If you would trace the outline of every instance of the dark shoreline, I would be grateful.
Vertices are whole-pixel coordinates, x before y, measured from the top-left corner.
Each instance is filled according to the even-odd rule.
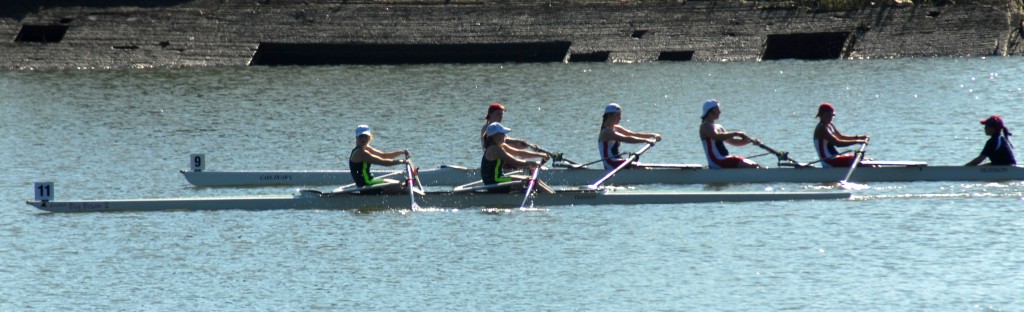
[[[752,61],[777,58],[842,59],[949,56],[1023,55],[1020,1],[985,1],[939,6],[875,6],[853,11],[821,11],[784,2],[695,1],[588,1],[507,1],[461,0],[349,1],[257,0],[244,3],[208,0],[182,1],[46,1],[20,2],[0,9],[0,35],[10,39],[0,44],[0,69],[26,69],[160,68],[266,65],[522,62]]]

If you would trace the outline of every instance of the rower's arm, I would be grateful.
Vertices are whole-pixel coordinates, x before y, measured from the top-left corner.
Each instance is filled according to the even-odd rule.
[[[842,147],[849,146],[866,142],[866,136],[863,140],[859,139],[861,138],[842,135],[836,128],[833,133],[827,130],[827,127],[819,127],[821,126],[815,128],[816,136],[825,140],[838,147]]]
[[[368,146],[366,150],[368,153],[376,156],[382,158],[396,158],[400,156],[406,156],[406,158],[411,156],[408,150],[401,150],[389,152],[384,152],[376,149],[372,147]]]
[[[657,141],[661,141],[661,135],[656,133],[652,133],[638,132],[632,131],[625,128],[620,125],[615,125],[616,132],[620,133],[626,136],[630,136],[640,138],[645,140],[648,139],[654,139]]]
[[[834,128],[834,133],[837,138],[843,140],[850,141],[854,141],[858,143],[868,139],[868,136],[866,135],[853,136],[849,135],[842,134],[839,130]]]
[[[711,127],[710,130],[706,130],[702,124],[702,131],[706,136],[714,140],[723,141],[732,145],[739,146],[747,145],[753,141],[745,132],[739,131],[727,131],[723,128],[717,127],[713,125],[705,125]]]
[[[404,163],[404,160],[397,159],[397,157],[409,154],[406,150],[390,152],[382,152],[371,147],[367,147],[367,149],[362,151],[362,157],[366,158],[364,160],[374,165],[391,166]]]
[[[532,166],[539,165],[540,162],[534,161],[528,161],[518,158],[512,154],[511,154],[509,150],[514,150],[516,149],[505,146],[499,149],[498,157],[506,163],[518,168],[523,168]]]
[[[508,137],[506,135],[505,143],[509,145],[518,149],[525,149],[530,147],[530,144],[526,141],[521,139]]]
[[[524,149],[519,149],[515,147],[507,145],[503,145],[502,147],[505,152],[510,155],[521,158],[541,158],[546,160],[548,156],[547,154],[535,152]]]
[[[607,137],[600,140],[604,141],[608,141],[612,140],[617,141],[628,143],[653,143],[652,140],[657,141],[658,139],[653,138],[648,138],[640,136],[632,135],[635,133],[617,125],[613,128],[604,130]],[[657,137],[660,139],[660,136]]]
[[[973,159],[964,166],[976,166],[978,165],[987,158],[985,155],[980,155]]]

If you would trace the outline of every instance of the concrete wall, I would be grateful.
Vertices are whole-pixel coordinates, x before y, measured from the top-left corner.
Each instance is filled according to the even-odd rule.
[[[693,51],[694,61],[754,61],[761,57],[768,34],[850,32],[843,58],[877,58],[919,56],[1021,55],[1021,9],[1018,0],[989,0],[944,6],[870,7],[858,11],[822,12],[781,2],[701,1],[574,1],[402,0],[388,1],[325,0],[65,1],[16,1],[0,11],[0,68],[17,69],[193,67],[197,66],[246,66],[261,42],[284,43],[453,44],[569,41],[569,54],[607,52],[613,62],[654,61],[662,51]],[[23,25],[66,25],[66,35],[58,43],[14,42]]]

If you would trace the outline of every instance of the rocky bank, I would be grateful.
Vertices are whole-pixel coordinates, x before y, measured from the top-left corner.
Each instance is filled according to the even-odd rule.
[[[0,9],[0,69],[85,69],[272,65],[425,63],[438,62],[550,62],[747,61],[786,58],[817,59],[843,59],[944,56],[1020,55],[1023,51],[1020,1],[985,0],[941,5],[876,5],[848,11],[829,11],[785,1],[599,1],[398,0],[390,1],[356,0],[209,0],[123,1],[16,0]]]

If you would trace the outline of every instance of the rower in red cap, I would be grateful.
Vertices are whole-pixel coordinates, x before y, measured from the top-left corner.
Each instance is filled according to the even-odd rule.
[[[991,161],[982,165],[1015,165],[1016,163],[1012,150],[1013,146],[1008,137],[1012,135],[1004,125],[1002,119],[998,116],[994,115],[984,120],[980,120],[981,124],[985,125],[985,133],[990,137],[979,156],[967,163],[966,166],[975,166],[980,164],[987,158]]]
[[[485,117],[485,122],[480,134],[481,144],[486,147],[487,143],[486,141],[488,126],[493,123],[502,123],[504,112],[506,111],[505,107],[499,103],[494,103],[489,106],[487,114]],[[510,137],[505,137],[505,144],[518,149],[525,149],[529,148],[533,149],[537,149],[534,145],[524,140]]]
[[[833,167],[844,167],[848,168],[852,166],[856,156],[852,154],[842,154],[837,151],[836,147],[843,147],[858,144],[866,144],[870,138],[866,135],[850,136],[842,134],[835,126],[832,122],[835,115],[835,109],[830,103],[822,103],[819,107],[818,112],[816,117],[820,118],[819,122],[814,131],[813,135],[815,148],[824,168]]]

